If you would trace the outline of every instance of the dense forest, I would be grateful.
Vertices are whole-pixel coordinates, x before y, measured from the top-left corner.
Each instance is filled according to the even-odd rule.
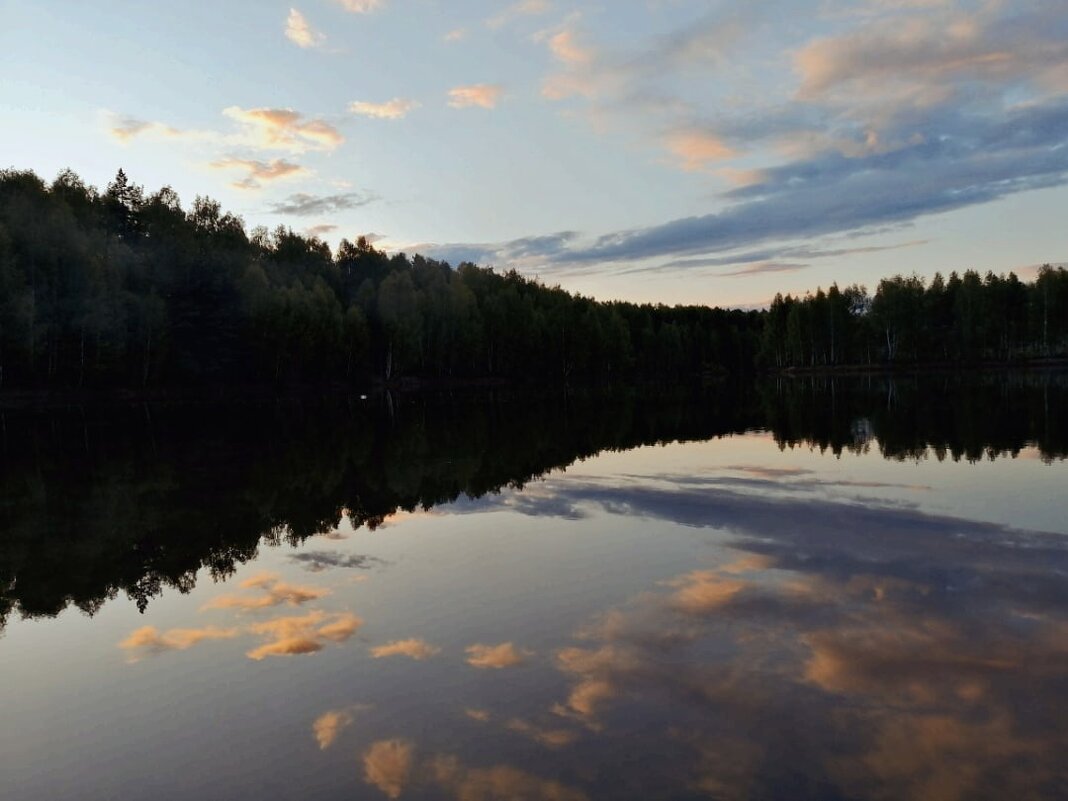
[[[529,393],[501,389],[442,393],[407,393],[358,401],[342,397],[211,405],[211,415],[195,404],[163,404],[0,412],[0,634],[9,615],[51,616],[72,604],[90,614],[121,591],[144,607],[166,587],[189,591],[203,571],[222,581],[264,544],[299,543],[348,521],[353,527],[375,529],[397,511],[442,506],[467,496],[489,504],[500,489],[518,486],[600,452],[677,441],[702,441],[758,429],[768,429],[781,448],[814,447],[841,455],[877,450],[887,459],[979,460],[1014,457],[1031,444],[1045,461],[1068,458],[1068,379],[1060,373],[1036,372],[1013,377],[971,375],[911,377],[806,377],[723,383],[722,391],[692,398],[665,398],[661,392],[621,393],[607,403],[593,392],[530,399]]]
[[[782,368],[1025,360],[1068,353],[1068,270],[1046,267],[1034,282],[969,272],[926,283],[916,276],[883,280],[872,297],[862,286],[832,287],[801,298],[777,297],[767,312],[597,301],[509,272],[382,252],[363,239],[341,242],[335,254],[324,241],[283,228],[246,230],[242,220],[201,196],[186,210],[170,187],[148,194],[121,171],[102,193],[65,170],[50,185],[30,171],[0,171],[0,389],[335,384],[364,385],[373,381],[493,379],[554,385],[702,383],[721,375]]]

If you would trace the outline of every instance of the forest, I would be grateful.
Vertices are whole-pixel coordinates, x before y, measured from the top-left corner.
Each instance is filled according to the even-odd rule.
[[[284,386],[485,380],[555,386],[705,384],[721,376],[798,369],[1023,362],[1068,356],[1068,270],[1044,266],[1033,281],[970,271],[931,280],[902,275],[882,280],[872,295],[862,286],[833,287],[800,297],[777,296],[766,311],[596,301],[516,273],[380,251],[365,239],[342,240],[335,253],[323,240],[282,227],[246,229],[243,219],[223,210],[218,202],[198,196],[187,210],[168,186],[150,195],[122,172],[101,192],[67,169],[49,184],[31,171],[0,170],[0,389],[136,388],[215,385]]]

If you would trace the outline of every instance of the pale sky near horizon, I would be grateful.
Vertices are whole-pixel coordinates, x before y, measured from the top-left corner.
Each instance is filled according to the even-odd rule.
[[[518,0],[232,0],[175,4],[137,0],[0,0],[0,167],[31,168],[48,179],[67,166],[102,188],[120,166],[149,192],[170,184],[188,207],[197,194],[209,195],[254,224],[316,232],[330,243],[371,233],[379,247],[518,270],[600,299],[749,306],[765,304],[777,291],[796,293],[837,282],[874,285],[890,273],[1013,269],[1028,278],[1039,263],[1068,261],[1068,4],[1061,0],[752,0],[739,4],[709,0]]]

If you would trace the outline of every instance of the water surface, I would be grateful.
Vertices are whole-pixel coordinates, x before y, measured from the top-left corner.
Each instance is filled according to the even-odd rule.
[[[6,417],[1,523],[0,762],[4,799],[215,798],[595,799],[600,798],[1048,798],[1068,795],[1063,755],[1068,747],[1068,538],[1063,385],[1054,379],[971,383],[801,383],[724,391],[700,400],[422,399],[229,409],[132,408],[116,415],[80,410]]]

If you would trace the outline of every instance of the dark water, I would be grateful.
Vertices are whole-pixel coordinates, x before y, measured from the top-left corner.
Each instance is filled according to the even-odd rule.
[[[106,413],[81,408],[0,415],[0,799],[482,799],[1068,798],[1068,385],[1055,375],[982,379],[795,381],[721,389],[701,398],[586,399],[443,396],[231,406],[131,407]]]

